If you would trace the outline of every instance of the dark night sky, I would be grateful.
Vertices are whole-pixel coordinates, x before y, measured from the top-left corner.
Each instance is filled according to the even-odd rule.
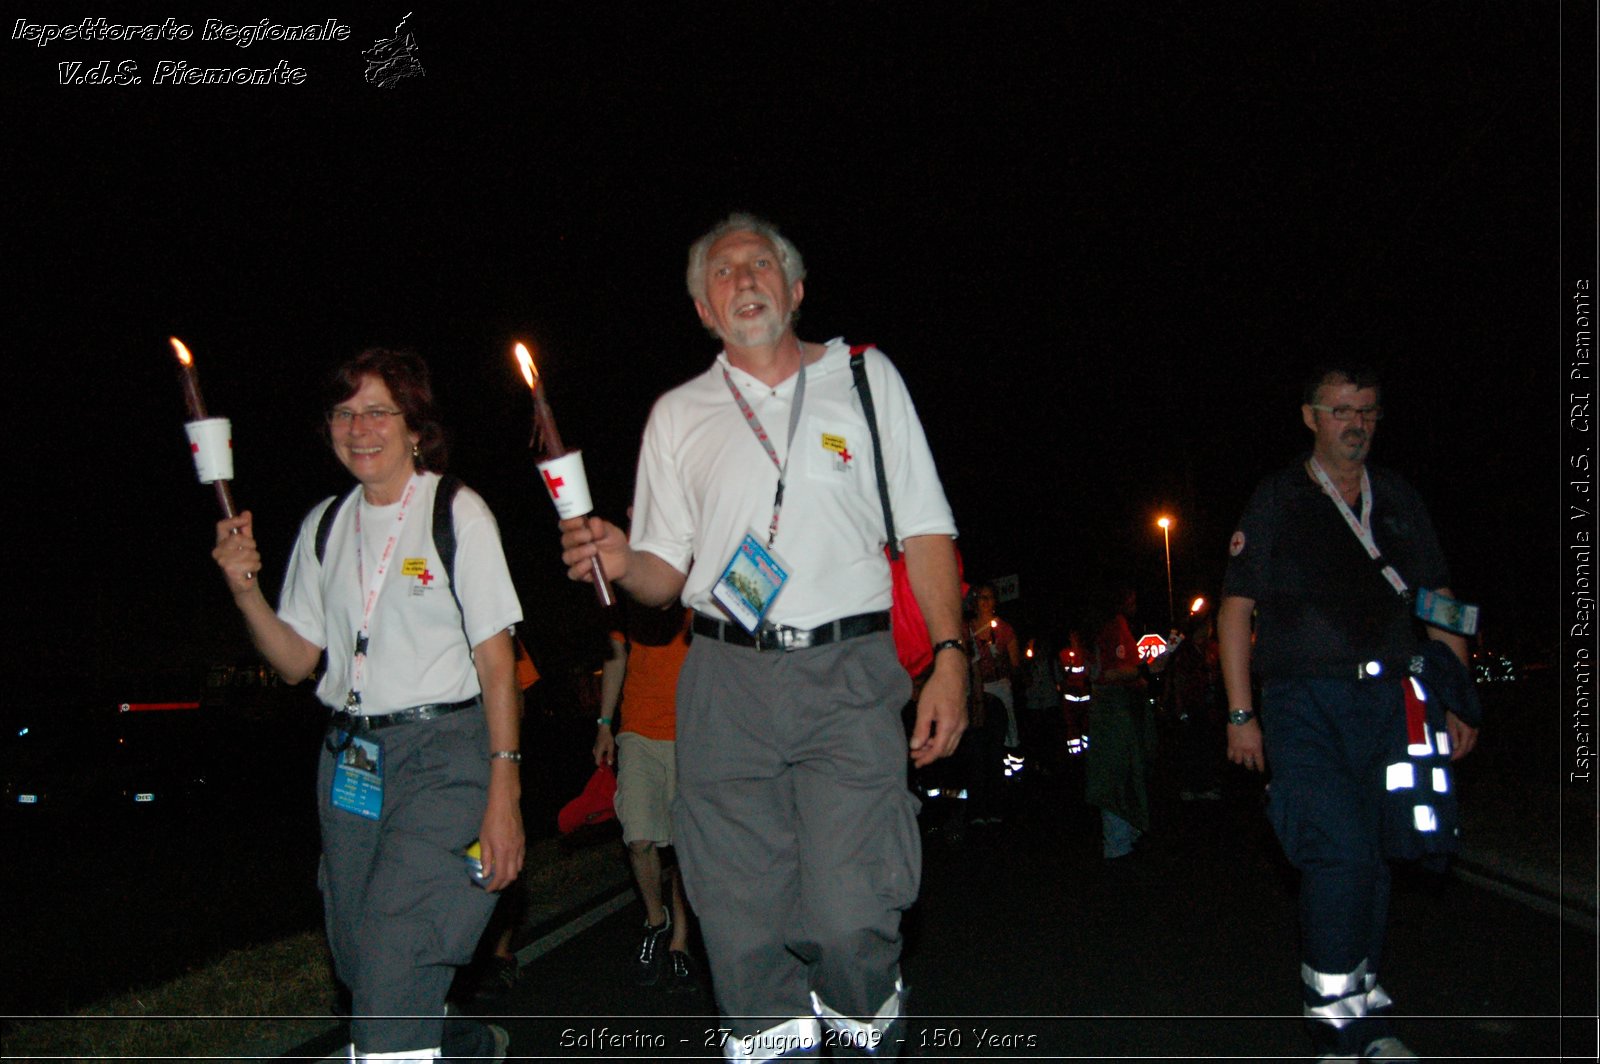
[[[317,382],[334,363],[370,343],[416,346],[433,364],[461,472],[497,510],[541,662],[574,655],[596,615],[587,590],[564,583],[545,501],[526,455],[527,395],[507,355],[513,337],[535,337],[564,436],[582,447],[602,510],[625,506],[640,429],[653,395],[697,371],[714,352],[681,287],[684,249],[721,212],[745,206],[774,218],[804,251],[810,271],[801,334],[877,341],[905,373],[941,463],[971,575],[1021,574],[1023,619],[1071,616],[1113,571],[1139,580],[1151,628],[1165,621],[1159,510],[1171,508],[1177,594],[1217,589],[1229,532],[1253,482],[1299,449],[1298,378],[1318,354],[1355,353],[1381,365],[1389,385],[1375,460],[1402,469],[1430,503],[1461,595],[1484,603],[1491,638],[1540,646],[1554,641],[1557,567],[1561,9],[1541,0],[1473,3],[984,4],[958,9],[886,4],[724,5],[431,5],[411,17],[426,75],[384,91],[364,82],[359,51],[390,31],[408,6],[118,6],[117,19],[345,21],[348,43],[4,43],[5,231],[11,298],[12,497],[14,601],[27,630],[14,675],[109,679],[145,665],[188,665],[242,654],[242,634],[208,555],[215,505],[187,458],[168,334],[194,349],[211,409],[234,419],[237,484],[278,574],[302,512],[345,480],[317,437]],[[150,85],[162,58],[204,66],[303,66],[306,84],[280,87]],[[56,62],[135,59],[146,83],[121,87],[56,85]],[[43,3],[8,17],[66,21],[102,12]]]

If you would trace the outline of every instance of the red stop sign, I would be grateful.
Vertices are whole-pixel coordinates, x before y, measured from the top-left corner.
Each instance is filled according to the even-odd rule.
[[[1168,645],[1166,640],[1158,634],[1151,633],[1141,636],[1138,640],[1136,645],[1140,660],[1148,662],[1166,651]]]

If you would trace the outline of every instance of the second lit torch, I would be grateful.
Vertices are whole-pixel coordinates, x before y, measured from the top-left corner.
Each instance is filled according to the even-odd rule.
[[[580,450],[568,450],[563,446],[552,411],[544,393],[543,383],[526,346],[520,342],[515,345],[514,351],[520,370],[531,392],[533,404],[534,435],[529,447],[538,446],[542,455],[536,466],[561,519],[589,515],[593,506]],[[596,555],[591,561],[596,598],[602,606],[612,606],[615,600],[599,559]]]

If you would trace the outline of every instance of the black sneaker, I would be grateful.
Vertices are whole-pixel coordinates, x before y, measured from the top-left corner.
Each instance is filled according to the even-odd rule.
[[[698,981],[694,973],[694,967],[691,957],[685,951],[673,950],[668,953],[667,991],[671,993],[692,992],[699,990]]]
[[[474,998],[476,1000],[494,1001],[507,997],[516,987],[519,980],[519,961],[515,958],[504,958],[492,954],[484,964]]]
[[[671,910],[666,908],[663,923],[653,926],[646,923],[635,963],[635,982],[642,986],[654,986],[660,979],[667,955],[667,944],[672,925]]]

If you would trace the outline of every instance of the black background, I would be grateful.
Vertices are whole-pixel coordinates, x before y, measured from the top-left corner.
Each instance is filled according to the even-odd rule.
[[[1562,90],[1591,93],[1593,74],[1561,68],[1562,24],[1586,6],[1498,0],[1439,3],[589,5],[419,5],[409,20],[425,75],[382,89],[364,81],[361,50],[391,33],[407,5],[117,5],[115,21],[187,21],[198,33],[188,42],[4,42],[8,437],[12,675],[21,683],[120,682],[129,675],[249,655],[209,553],[216,504],[193,478],[169,334],[194,350],[210,409],[234,420],[237,499],[256,514],[272,591],[304,510],[348,480],[319,439],[318,384],[330,366],[369,344],[411,345],[429,358],[455,442],[455,467],[497,511],[541,667],[585,660],[599,621],[589,590],[564,581],[550,511],[527,454],[528,394],[508,355],[514,338],[534,339],[564,437],[582,448],[601,511],[620,516],[650,400],[703,367],[717,346],[697,324],[681,281],[686,245],[733,207],[768,214],[798,243],[809,269],[801,335],[875,341],[896,360],[917,399],[959,523],[970,576],[1020,575],[1019,621],[1058,636],[1115,573],[1130,574],[1144,592],[1145,629],[1165,628],[1161,511],[1173,513],[1172,563],[1178,598],[1216,592],[1233,524],[1254,482],[1305,446],[1297,393],[1307,364],[1330,354],[1377,362],[1387,385],[1374,459],[1410,477],[1432,509],[1460,596],[1483,603],[1489,641],[1549,655],[1557,637],[1560,395],[1568,326],[1560,274],[1563,227],[1594,233],[1591,129],[1563,187]],[[338,21],[352,27],[348,42],[200,42],[205,19]],[[200,66],[303,67],[300,86],[154,86],[160,59]],[[137,61],[141,85],[58,85],[57,62]],[[109,14],[83,7],[9,4],[4,27]]]

